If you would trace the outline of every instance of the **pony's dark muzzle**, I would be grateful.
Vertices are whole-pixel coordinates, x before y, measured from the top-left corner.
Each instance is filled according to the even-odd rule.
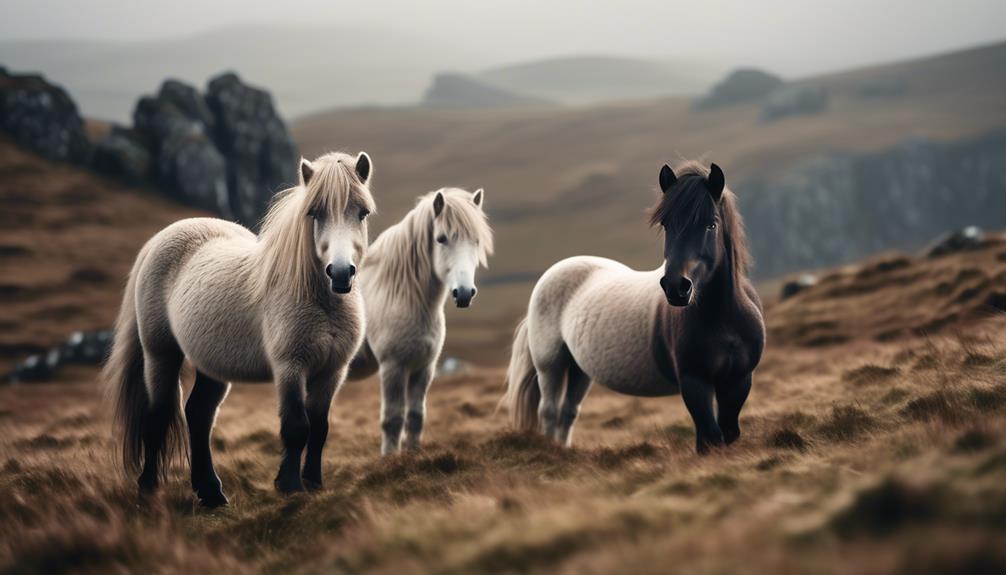
[[[473,287],[469,288],[454,288],[452,291],[452,295],[458,308],[465,308],[469,307],[477,292],[477,288]]]
[[[357,270],[355,265],[351,264],[347,266],[337,268],[330,264],[325,267],[326,275],[331,279],[331,289],[334,293],[343,294],[348,294],[352,289],[353,283]]]
[[[678,307],[682,307],[686,306],[690,303],[693,287],[691,280],[683,276],[675,280],[670,280],[666,275],[660,278],[660,285],[665,294],[667,300],[670,305]]]

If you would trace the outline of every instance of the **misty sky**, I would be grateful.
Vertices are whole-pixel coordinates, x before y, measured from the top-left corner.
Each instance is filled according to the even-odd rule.
[[[7,40],[38,38],[86,38],[108,40],[140,40],[183,36],[225,27],[251,25],[383,28],[449,38],[461,49],[468,45],[502,63],[546,56],[578,54],[615,54],[665,58],[687,58],[741,65],[755,65],[793,76],[929,54],[1006,38],[1006,0],[848,0],[831,2],[818,0],[627,0],[604,2],[561,0],[510,0],[502,3],[461,0],[388,1],[276,0],[1,0],[0,38]]]

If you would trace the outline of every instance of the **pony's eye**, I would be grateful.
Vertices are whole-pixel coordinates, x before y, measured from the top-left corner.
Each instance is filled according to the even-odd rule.
[[[316,221],[322,219],[321,211],[317,209],[311,209],[308,213],[309,217]]]
[[[445,235],[441,235],[437,237],[436,241],[441,244],[446,244],[447,242],[447,236]]]
[[[707,229],[711,231],[716,229],[717,227],[717,226],[716,222],[711,222],[707,227]]]
[[[370,213],[369,211],[365,209],[361,209],[359,213],[359,217],[360,221],[363,221],[368,217]]]

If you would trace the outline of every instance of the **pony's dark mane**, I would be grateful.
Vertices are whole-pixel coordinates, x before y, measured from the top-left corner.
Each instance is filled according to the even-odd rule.
[[[679,233],[691,225],[713,219],[713,211],[716,207],[705,184],[710,170],[698,162],[690,161],[676,167],[673,171],[677,178],[671,189],[661,194],[656,204],[648,211],[650,226],[663,225],[666,232]],[[736,196],[727,188],[723,190],[719,206],[719,217],[718,224],[722,229],[725,249],[732,267],[732,274],[735,279],[746,277],[751,265],[751,258],[747,245],[743,222],[736,206]]]

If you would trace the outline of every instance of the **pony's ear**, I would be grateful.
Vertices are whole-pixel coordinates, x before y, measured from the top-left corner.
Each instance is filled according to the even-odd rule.
[[[435,196],[433,202],[434,211],[435,217],[441,214],[444,208],[445,203],[445,199],[442,192],[438,191]]]
[[[474,192],[473,199],[473,203],[481,209],[482,207],[484,195],[484,189],[480,188]]]
[[[361,151],[358,155],[356,162],[356,172],[362,184],[366,184],[372,172],[372,163],[369,155],[365,152]]]
[[[307,185],[309,182],[315,171],[313,165],[306,158],[301,158],[300,167],[299,174],[300,172],[301,185]]]
[[[661,169],[659,175],[659,182],[662,192],[666,193],[674,184],[678,180],[669,165],[664,164]]]
[[[710,167],[710,173],[707,179],[709,191],[715,201],[718,202],[720,199],[725,186],[725,176],[721,168],[713,162]]]

